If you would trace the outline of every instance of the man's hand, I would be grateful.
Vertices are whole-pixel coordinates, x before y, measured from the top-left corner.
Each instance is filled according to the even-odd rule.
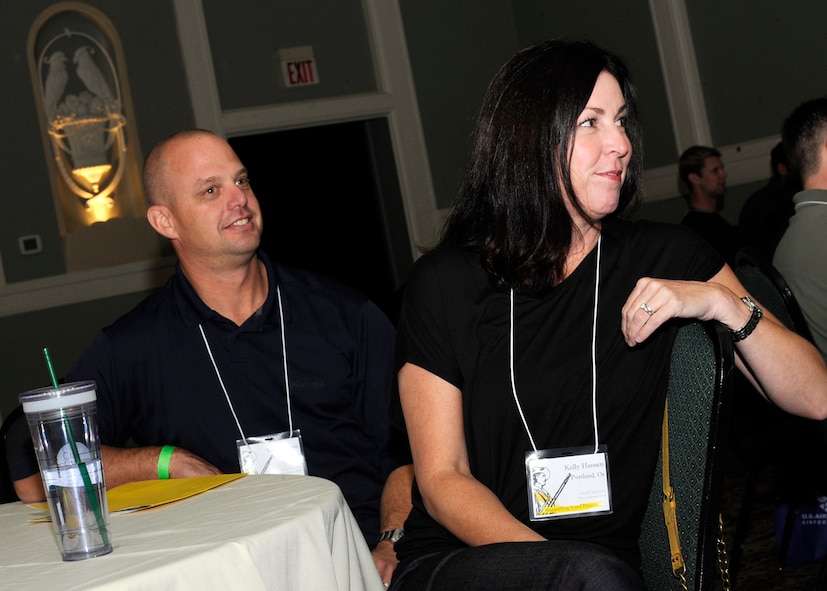
[[[102,446],[106,484],[108,489],[133,481],[158,479],[157,466],[161,447],[131,448],[116,448],[109,446]],[[175,447],[170,462],[170,478],[178,478],[217,475],[222,473],[216,467],[186,449]],[[45,502],[45,494],[39,472],[28,477],[15,481],[14,486],[17,495],[24,503]]]
[[[382,493],[380,513],[380,531],[386,531],[397,529],[402,529],[412,506],[411,492],[414,475],[413,465],[409,464],[398,467],[389,475]],[[397,560],[393,542],[389,540],[379,541],[372,551],[374,562],[382,579],[383,583],[389,584],[393,573],[399,561]]]
[[[105,480],[108,489],[130,482],[158,479],[158,463],[162,446],[127,448],[119,448],[108,446],[102,446]],[[176,446],[170,459],[169,474],[171,478],[181,478],[222,474],[216,467],[188,450]]]
[[[223,473],[214,466],[186,449],[176,447],[172,454],[169,473],[171,478],[181,478],[209,476]]]
[[[394,571],[398,563],[393,543],[388,540],[378,543],[371,553],[378,571],[382,580],[386,587],[390,582]]]

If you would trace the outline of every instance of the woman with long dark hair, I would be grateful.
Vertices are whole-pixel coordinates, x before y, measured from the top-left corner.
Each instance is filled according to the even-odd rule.
[[[414,506],[396,548],[400,561],[391,589],[642,589],[638,538],[658,455],[672,343],[683,319],[717,320],[732,331],[738,366],[764,395],[786,411],[813,418],[827,418],[827,367],[814,347],[790,331],[752,299],[720,256],[691,230],[676,225],[624,220],[619,214],[639,199],[642,165],[636,93],[622,60],[589,42],[557,40],[524,49],[503,66],[489,85],[480,114],[464,186],[446,223],[440,244],[417,261],[407,282],[398,331],[397,359],[400,398],[415,463]],[[549,503],[534,503],[531,474],[547,468]]]

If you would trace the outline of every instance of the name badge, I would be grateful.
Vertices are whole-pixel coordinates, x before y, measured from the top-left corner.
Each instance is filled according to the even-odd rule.
[[[300,431],[298,429],[275,434],[237,440],[240,467],[242,472],[249,474],[289,474],[304,475],[308,474],[305,456]]]
[[[588,516],[612,513],[611,490],[606,445],[600,445],[597,450],[592,446],[533,451],[526,453],[526,467],[529,513],[531,521],[541,521],[580,516]]]

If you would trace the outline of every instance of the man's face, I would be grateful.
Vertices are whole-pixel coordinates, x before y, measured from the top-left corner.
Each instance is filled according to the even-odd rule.
[[[249,182],[246,169],[228,143],[221,138],[205,135],[181,140],[169,148],[165,172],[168,192],[173,197],[167,205],[172,226],[170,238],[174,241],[179,257],[193,256],[210,258],[227,255],[248,255],[258,249],[263,225],[259,204]]]
[[[697,185],[702,192],[717,196],[723,196],[726,191],[726,183],[727,175],[721,158],[716,156],[706,156],[705,163],[701,171],[700,175],[696,175],[699,182]]]

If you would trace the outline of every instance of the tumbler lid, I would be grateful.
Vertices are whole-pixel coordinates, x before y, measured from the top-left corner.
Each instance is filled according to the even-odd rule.
[[[86,381],[72,382],[60,385],[56,388],[52,387],[44,387],[19,394],[19,399],[22,404],[24,413],[40,412],[44,411],[57,410],[96,401],[96,383],[93,379]]]

